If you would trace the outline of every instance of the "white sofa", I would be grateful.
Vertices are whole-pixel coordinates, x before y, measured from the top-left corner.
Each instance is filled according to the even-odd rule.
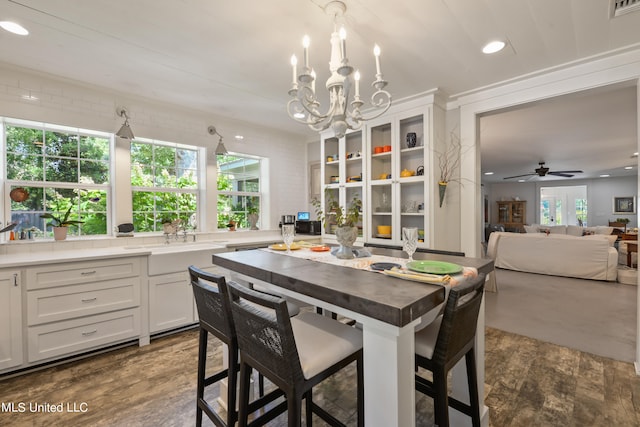
[[[618,253],[613,244],[618,236],[600,234],[583,236],[575,236],[563,234],[493,232],[490,236],[486,254],[494,260],[495,267],[526,272],[598,280],[615,281],[617,277]]]
[[[611,235],[615,227],[603,226],[585,227],[573,225],[559,225],[553,226],[537,224],[532,224],[530,225],[525,225],[524,228],[527,233],[543,233],[567,235],[578,236],[598,234],[605,235]]]

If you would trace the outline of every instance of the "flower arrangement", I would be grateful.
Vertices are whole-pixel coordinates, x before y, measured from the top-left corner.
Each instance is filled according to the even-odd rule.
[[[362,202],[358,195],[354,196],[349,207],[344,209],[329,191],[326,193],[327,203],[327,212],[331,214],[333,219],[338,227],[354,227],[359,222],[362,210]],[[321,204],[321,201],[314,197],[312,204],[315,208],[316,215],[321,222],[325,223],[326,216]]]

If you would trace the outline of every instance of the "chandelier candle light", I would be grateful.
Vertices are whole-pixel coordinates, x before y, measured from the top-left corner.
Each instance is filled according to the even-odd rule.
[[[287,105],[288,114],[296,121],[306,124],[315,131],[322,131],[331,127],[338,138],[343,137],[348,129],[357,130],[361,128],[364,121],[373,119],[382,115],[388,110],[391,104],[391,94],[384,89],[388,83],[383,78],[380,65],[380,48],[376,44],[374,48],[374,53],[376,68],[376,79],[372,84],[375,90],[371,97],[371,107],[380,110],[370,117],[364,117],[360,109],[364,104],[360,97],[360,73],[349,65],[346,49],[346,31],[343,26],[338,32],[336,22],[331,37],[331,55],[329,66],[331,74],[326,83],[326,87],[329,92],[329,107],[325,114],[319,112],[320,104],[316,96],[315,86],[316,74],[309,64],[309,52],[310,38],[305,35],[303,39],[303,61],[299,75],[296,55],[291,56],[291,63],[293,70],[293,77],[292,86],[288,93],[292,98]],[[345,4],[339,1],[331,1],[325,8],[326,13],[334,16],[334,20],[343,15],[346,10]],[[350,92],[352,84],[355,88],[352,100],[349,104]]]

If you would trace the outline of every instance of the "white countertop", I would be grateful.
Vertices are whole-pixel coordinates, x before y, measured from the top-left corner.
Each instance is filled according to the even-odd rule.
[[[154,254],[165,254],[175,252],[181,252],[211,250],[212,253],[225,251],[255,245],[267,245],[282,242],[281,237],[276,233],[263,235],[248,234],[244,236],[236,235],[227,239],[223,238],[212,240],[206,240],[194,242],[180,242],[145,244],[132,244],[120,246],[77,248],[33,251],[0,255],[0,268],[11,268],[33,266],[47,264],[93,260],[97,258],[112,258],[138,256],[148,256]],[[299,235],[295,241],[320,241],[322,236]]]
[[[146,256],[152,254],[151,249],[141,247],[138,249],[125,249],[122,247],[109,247],[107,248],[78,249],[44,252],[35,252],[4,255],[0,258],[0,268],[10,268],[31,266],[64,262],[69,262],[89,260],[93,260],[97,258],[111,258],[137,256]]]

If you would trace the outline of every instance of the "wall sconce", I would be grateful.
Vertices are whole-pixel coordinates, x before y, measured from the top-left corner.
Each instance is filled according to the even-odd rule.
[[[133,133],[130,127],[128,122],[129,118],[125,109],[121,107],[116,110],[118,116],[125,118],[125,122],[121,127],[116,133],[116,136],[125,139],[131,140],[135,138]]]
[[[217,146],[215,150],[215,154],[218,155],[224,155],[228,154],[228,152],[222,141],[223,137],[218,132],[215,126],[210,126],[206,129],[210,135],[218,135],[219,137],[219,141]]]

